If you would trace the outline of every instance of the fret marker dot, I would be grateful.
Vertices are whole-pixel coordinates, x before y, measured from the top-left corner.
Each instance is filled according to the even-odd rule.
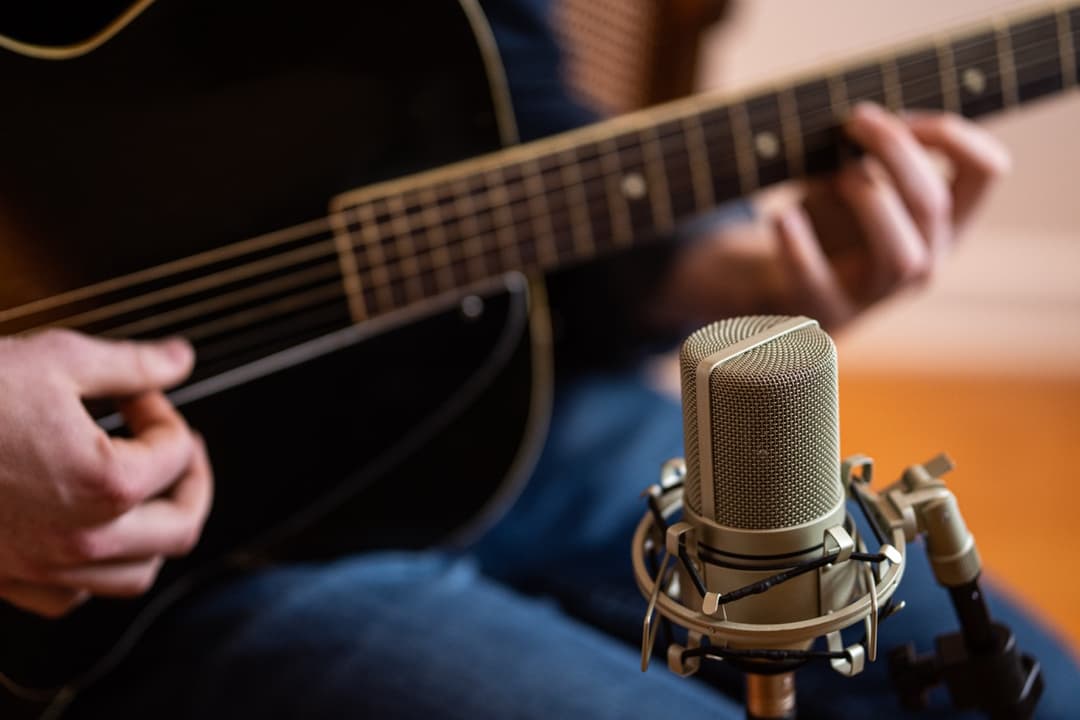
[[[983,72],[977,68],[967,68],[962,74],[961,78],[964,88],[974,95],[980,95],[986,88],[986,78]]]
[[[755,148],[759,156],[764,159],[773,159],[779,154],[780,144],[776,135],[770,132],[761,132],[756,135],[754,140]]]
[[[484,313],[484,303],[483,299],[475,295],[469,295],[462,299],[460,308],[463,316],[468,319],[473,320],[478,318]]]
[[[644,178],[639,173],[632,173],[624,177],[621,185],[622,191],[627,198],[634,200],[638,200],[644,197],[647,191],[647,185]]]

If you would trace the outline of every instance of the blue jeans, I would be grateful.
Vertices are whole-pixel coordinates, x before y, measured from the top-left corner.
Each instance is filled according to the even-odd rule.
[[[372,553],[325,564],[279,567],[239,578],[200,594],[158,628],[120,671],[74,704],[72,717],[153,718],[271,717],[278,718],[665,718],[742,718],[740,674],[722,669],[705,680],[676,678],[659,660],[641,674],[637,641],[645,606],[630,578],[630,536],[644,509],[638,492],[655,480],[661,461],[681,453],[681,413],[676,403],[643,387],[636,376],[584,379],[562,389],[556,403],[553,429],[535,476],[509,514],[468,552]],[[889,687],[883,658],[854,679],[844,679],[824,666],[810,664],[797,673],[801,717],[905,717]],[[1059,640],[1001,593],[990,591],[992,612],[1015,630],[1021,647],[1042,661],[1047,689],[1038,718],[1068,718],[1080,716],[1080,672]],[[882,649],[914,640],[921,650],[930,649],[933,636],[956,628],[946,596],[933,580],[919,548],[914,548],[900,593],[909,607],[882,625]],[[961,717],[941,706],[926,717]]]

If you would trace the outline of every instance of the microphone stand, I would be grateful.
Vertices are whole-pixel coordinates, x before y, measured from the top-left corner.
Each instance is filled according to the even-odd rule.
[[[1022,720],[1031,717],[1044,687],[1039,663],[1032,656],[1020,653],[1010,628],[992,620],[978,581],[982,568],[974,539],[963,521],[955,497],[939,478],[954,467],[944,454],[922,465],[908,468],[901,479],[881,493],[888,502],[870,505],[875,511],[870,516],[876,534],[882,528],[902,524],[909,538],[920,532],[926,536],[928,556],[937,581],[948,590],[960,627],[959,631],[936,637],[935,651],[919,655],[911,642],[892,651],[889,658],[891,679],[905,707],[916,710],[925,708],[928,691],[944,683],[957,710],[975,709],[995,720]],[[870,481],[866,472],[851,488],[857,492]]]
[[[749,672],[745,674],[746,682],[746,720],[796,720],[796,699],[794,671],[773,674],[761,674]]]

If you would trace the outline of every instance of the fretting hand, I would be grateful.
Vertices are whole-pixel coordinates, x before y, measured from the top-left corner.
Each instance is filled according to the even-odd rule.
[[[858,105],[846,126],[847,134],[867,152],[864,156],[846,165],[832,177],[803,184],[798,193],[785,193],[785,201],[765,205],[755,222],[722,228],[684,248],[665,281],[652,319],[659,324],[705,322],[724,316],[760,313],[807,314],[831,329],[844,325],[873,303],[929,278],[996,179],[1009,169],[1009,156],[1003,147],[981,128],[955,115],[921,112],[898,117],[873,104]],[[942,155],[951,172],[944,174],[932,154]]]

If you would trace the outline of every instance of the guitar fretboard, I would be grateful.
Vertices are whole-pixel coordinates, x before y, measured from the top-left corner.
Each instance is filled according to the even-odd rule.
[[[438,298],[444,299],[510,271],[548,271],[672,233],[680,221],[767,185],[834,169],[851,150],[843,141],[842,122],[854,103],[870,100],[893,109],[924,108],[978,117],[1074,87],[1080,74],[1080,3],[1073,1],[1051,12],[1014,18],[882,55],[840,69],[734,98],[695,97],[437,170],[341,195],[328,217],[103,282],[0,311],[0,335],[60,325],[110,337],[145,338],[180,333],[196,343],[201,361],[196,378],[213,376],[336,331]]]
[[[351,305],[355,320],[378,316],[513,270],[550,270],[673,232],[679,221],[771,184],[836,168],[845,153],[840,123],[855,102],[872,101],[893,109],[914,108],[951,111],[972,118],[999,111],[1075,86],[1080,72],[1080,6],[1071,3],[1049,13],[1003,21],[807,79],[730,101],[695,99],[636,114],[448,168],[426,177],[347,197],[340,229]]]

